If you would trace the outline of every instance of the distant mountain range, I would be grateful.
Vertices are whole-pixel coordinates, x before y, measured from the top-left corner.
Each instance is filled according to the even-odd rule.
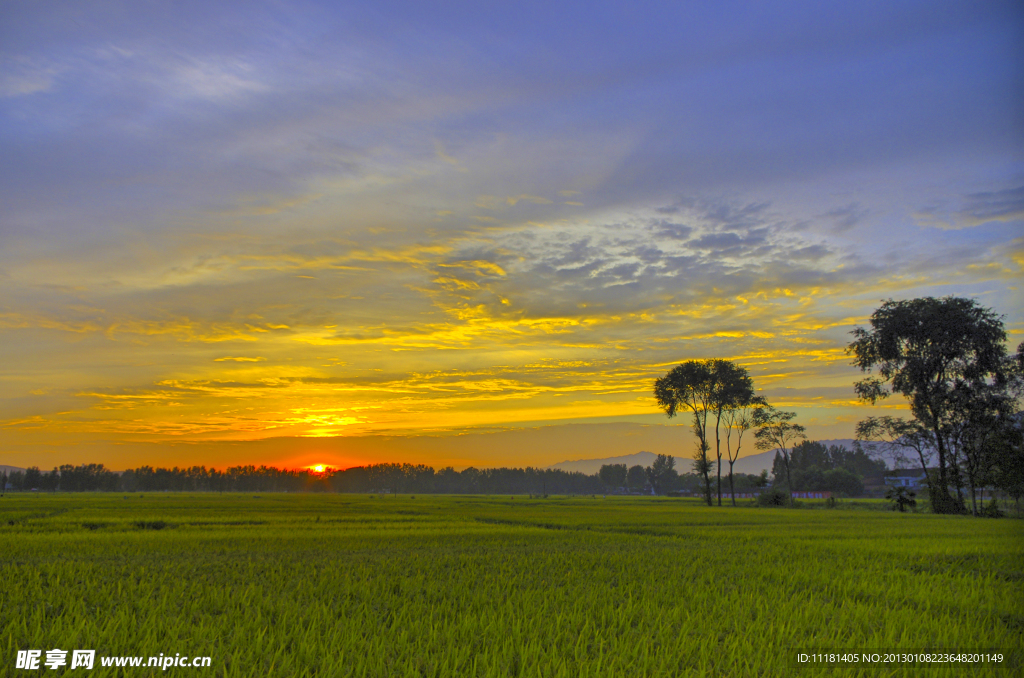
[[[548,467],[550,469],[559,469],[569,472],[579,472],[591,475],[599,472],[601,466],[608,464],[625,464],[629,467],[635,465],[650,466],[656,458],[656,453],[641,451],[630,455],[598,459],[584,459],[563,461]],[[734,472],[757,475],[763,470],[771,471],[776,451],[775,449],[742,457],[734,464]],[[690,459],[675,456],[675,469],[682,474],[690,471]],[[827,446],[838,445],[844,446],[848,449],[853,449],[853,439],[817,440]],[[723,450],[723,472],[727,471],[728,463]],[[892,466],[891,460],[887,460],[888,465]],[[714,459],[713,449],[710,456]]]

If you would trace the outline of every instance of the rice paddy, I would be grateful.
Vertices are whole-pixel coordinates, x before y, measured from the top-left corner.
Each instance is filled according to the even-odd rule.
[[[801,675],[900,676],[1020,675],[1024,632],[1024,522],[861,509],[706,508],[688,500],[629,497],[530,498],[271,494],[266,495],[158,494],[9,494],[0,500],[0,675],[405,676],[752,676]],[[91,671],[41,668],[34,672],[14,669],[18,650],[94,649],[97,656],[210,656],[209,668],[96,667]],[[864,653],[923,652],[1002,653],[1003,662],[907,664],[864,662]],[[822,666],[796,662],[798,653],[856,653],[859,660]]]

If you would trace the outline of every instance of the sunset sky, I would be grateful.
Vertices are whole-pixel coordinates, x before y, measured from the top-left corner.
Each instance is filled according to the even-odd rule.
[[[649,450],[689,457],[693,449],[685,418],[667,420],[652,397],[653,380],[686,359],[723,357],[747,367],[771,403],[797,411],[812,438],[851,438],[856,420],[882,410],[856,404],[852,384],[859,376],[843,349],[882,299],[951,294],[972,297],[1004,315],[1013,348],[1024,339],[1024,133],[1024,8],[1018,1],[653,3],[281,2],[3,2],[0,16],[0,463],[19,466],[99,462],[116,469],[139,465],[330,464],[405,461],[439,466],[523,466]]]

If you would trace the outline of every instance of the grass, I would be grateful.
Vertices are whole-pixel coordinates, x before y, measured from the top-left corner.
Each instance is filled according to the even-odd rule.
[[[0,674],[13,671],[17,649],[95,649],[98,655],[200,655],[212,657],[212,668],[169,668],[169,675],[261,676],[724,676],[827,675],[902,676],[1019,675],[1024,632],[1024,522],[874,511],[871,504],[845,510],[731,508],[709,509],[689,500],[642,498],[375,497],[363,495],[25,495],[0,498]],[[995,649],[1008,655],[1002,666],[798,667],[792,662],[797,652],[927,650],[962,652]],[[147,668],[102,669],[98,661],[90,675],[154,675],[166,672]]]

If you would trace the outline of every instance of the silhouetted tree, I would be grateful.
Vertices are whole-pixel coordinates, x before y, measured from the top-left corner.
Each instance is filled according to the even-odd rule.
[[[42,481],[42,474],[39,468],[33,465],[25,470],[23,482],[23,488],[26,490],[41,489]]]
[[[972,514],[981,516],[982,510],[978,498],[978,489],[996,482],[998,464],[1009,461],[1005,453],[1014,450],[1013,446],[1006,445],[1020,428],[1020,415],[1016,412],[1022,386],[1020,376],[1010,361],[1011,368],[1007,371],[1003,380],[977,383],[971,385],[960,383],[953,389],[953,413],[949,427],[949,447],[956,453],[953,457],[963,471],[970,497]]]
[[[782,455],[785,467],[787,488],[790,495],[790,503],[792,506],[792,483],[790,475],[790,456],[789,449],[792,443],[805,437],[805,429],[802,425],[790,423],[796,416],[796,412],[782,412],[769,404],[754,411],[754,424],[757,428],[756,436],[756,448],[763,450],[778,448]]]
[[[647,480],[656,494],[661,494],[668,490],[674,483],[678,475],[674,468],[674,458],[670,455],[659,454],[651,466],[644,470]]]
[[[855,384],[857,396],[873,404],[895,392],[904,396],[921,427],[929,432],[936,449],[938,465],[937,479],[929,480],[929,496],[933,510],[940,513],[955,513],[964,511],[961,474],[956,457],[959,450],[951,448],[951,436],[963,412],[956,404],[966,392],[978,395],[981,384],[1004,384],[1008,363],[1005,345],[1006,335],[1001,317],[973,300],[949,296],[939,299],[930,297],[901,301],[887,300],[870,317],[871,329],[857,328],[853,331],[854,339],[846,350],[855,357],[852,363],[868,374],[877,368],[879,376],[866,377]],[[949,490],[951,485],[958,490],[954,497]]]
[[[645,471],[643,466],[639,465],[634,465],[628,469],[626,483],[632,489],[643,490],[647,480]]]
[[[1024,493],[1024,429],[1021,413],[1017,413],[1008,424],[1000,429],[993,443],[993,448],[992,452],[994,460],[992,478],[994,485],[1004,491],[1014,500],[1018,513],[1020,512],[1020,501]]]
[[[923,472],[927,475],[934,456],[935,447],[932,434],[916,420],[908,421],[898,417],[883,416],[881,417],[869,417],[859,422],[856,427],[856,443],[866,447],[871,454],[883,454],[893,459],[895,468],[907,468],[914,463],[919,464]]]
[[[49,472],[41,475],[39,490],[54,492],[59,489],[60,474],[59,468],[55,467]]]
[[[762,397],[754,396],[752,390],[747,394],[742,394],[723,412],[722,421],[725,426],[726,444],[726,451],[729,464],[729,482],[732,505],[736,506],[733,468],[741,450],[744,435],[754,424],[753,411],[765,406],[766,402]],[[736,440],[736,448],[732,449],[732,439],[735,434]]]
[[[916,506],[915,493],[903,486],[895,486],[888,489],[885,496],[891,503],[893,511],[906,512],[908,508],[912,508]]]
[[[610,488],[620,488],[626,486],[626,478],[628,471],[626,464],[607,464],[600,467],[599,476],[603,484]]]
[[[713,423],[715,432],[715,449],[718,466],[718,499],[721,506],[721,460],[720,429],[723,413],[735,404],[753,397],[752,381],[746,370],[729,361],[719,359],[691,360],[677,366],[666,375],[656,380],[654,387],[654,395],[659,405],[671,419],[682,409],[692,413],[692,427],[698,440],[698,448],[695,458],[694,469],[705,476],[705,493],[707,505],[712,505],[711,487],[709,473],[711,468],[707,455],[710,450],[710,432],[709,425]]]

